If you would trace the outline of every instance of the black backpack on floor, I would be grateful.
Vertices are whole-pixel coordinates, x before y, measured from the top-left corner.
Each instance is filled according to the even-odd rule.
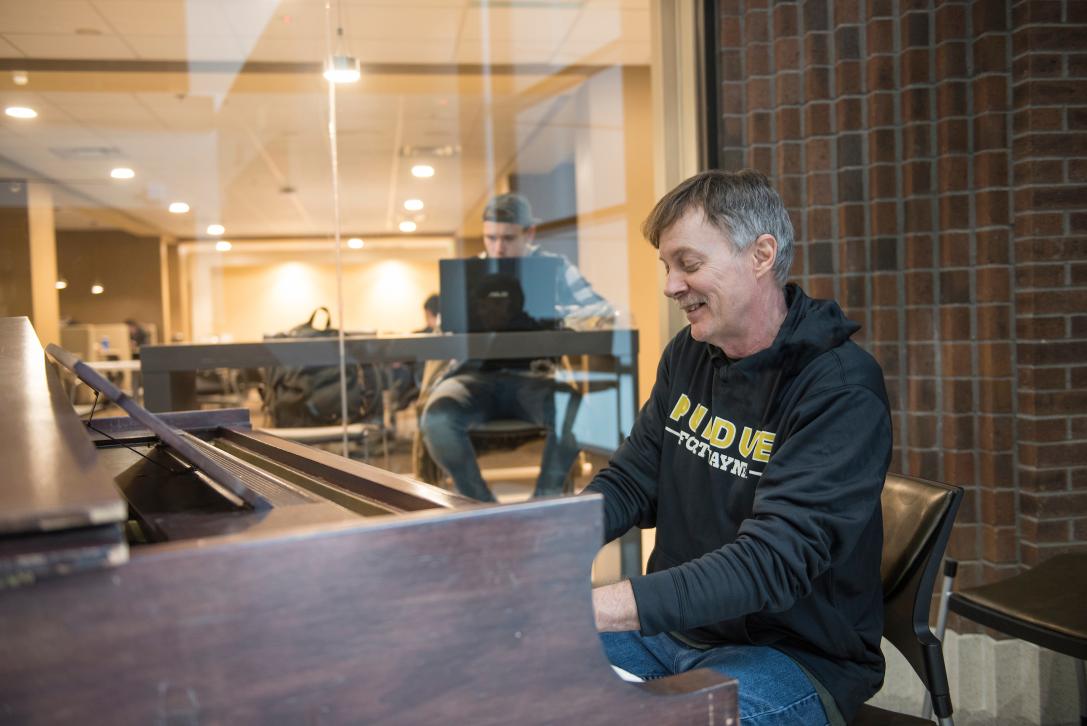
[[[264,370],[263,406],[270,413],[274,427],[306,427],[341,424],[340,367],[335,366],[271,367]],[[347,396],[348,420],[353,423],[381,417],[381,393],[379,376],[373,365],[361,365],[349,359],[345,367]],[[274,339],[295,338],[337,337],[339,331],[330,327],[331,316],[327,307],[316,308],[305,323],[271,337]],[[327,321],[323,328],[317,328],[314,323],[317,316],[323,310]]]

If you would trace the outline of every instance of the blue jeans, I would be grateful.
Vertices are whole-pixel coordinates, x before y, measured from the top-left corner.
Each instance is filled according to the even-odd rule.
[[[566,476],[578,453],[578,447],[572,431],[580,396],[571,386],[555,381],[551,376],[500,370],[483,372],[474,371],[455,374],[440,382],[428,398],[420,423],[423,440],[432,458],[451,476],[458,492],[481,501],[495,501],[493,494],[484,482],[469,435],[472,426],[500,419],[513,419],[530,422],[548,430],[534,496],[549,496],[561,494]]]
[[[601,634],[605,652],[611,663],[635,675],[647,680],[684,672],[701,667],[709,667],[738,680],[739,717],[743,726],[822,726],[827,724],[827,718],[817,691],[799,667],[786,655],[768,646],[728,645],[702,650],[689,647],[666,634],[646,637],[634,631]]]

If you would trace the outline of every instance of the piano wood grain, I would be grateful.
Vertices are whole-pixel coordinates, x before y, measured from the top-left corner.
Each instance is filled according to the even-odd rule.
[[[312,723],[598,724],[735,723],[735,682],[708,670],[646,684],[623,683],[609,668],[593,625],[588,570],[602,537],[602,503],[596,495],[521,504],[413,514],[292,531],[269,537],[226,536],[200,543],[172,543],[136,550],[129,564],[112,571],[79,574],[4,593],[0,600],[0,641],[6,645],[0,664],[0,714],[19,723],[71,723],[93,714],[110,723]]]

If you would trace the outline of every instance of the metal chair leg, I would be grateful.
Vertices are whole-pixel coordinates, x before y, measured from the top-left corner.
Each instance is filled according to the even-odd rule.
[[[941,592],[936,625],[935,636],[942,644],[944,640],[949,604],[949,599],[952,591],[953,581],[957,574],[957,561],[948,557],[944,565],[944,576],[941,588]],[[926,690],[922,714],[922,718],[927,720],[932,718],[932,705],[931,696]],[[940,725],[950,724],[950,719],[939,719]]]

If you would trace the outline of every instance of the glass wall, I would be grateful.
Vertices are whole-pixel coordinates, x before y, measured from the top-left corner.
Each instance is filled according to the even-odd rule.
[[[592,338],[595,331],[637,331],[632,309],[635,253],[652,258],[637,229],[652,203],[649,0],[587,0],[549,3],[472,0],[231,0],[40,0],[0,3],[1,176],[5,241],[0,315],[29,314],[40,334],[95,362],[157,410],[242,406],[250,409],[253,423],[395,469],[421,474],[417,431],[427,383],[441,380],[440,362],[452,359],[512,360],[510,350],[553,363],[553,378],[575,387],[579,402],[571,425],[583,452],[605,452],[616,445],[636,406],[636,337]],[[439,261],[486,254],[483,214],[495,195],[513,192],[530,203],[529,247],[561,256],[560,279],[577,270],[608,307],[591,316],[562,309],[546,327],[591,334],[579,337],[545,336],[542,344],[497,334],[472,344],[465,328],[434,336],[423,303],[446,286]],[[521,449],[513,437],[498,443],[498,467],[511,475],[537,460],[542,439]],[[90,405],[85,393],[72,392],[76,405]],[[340,427],[333,434],[292,430]],[[574,473],[591,470],[584,454]]]

